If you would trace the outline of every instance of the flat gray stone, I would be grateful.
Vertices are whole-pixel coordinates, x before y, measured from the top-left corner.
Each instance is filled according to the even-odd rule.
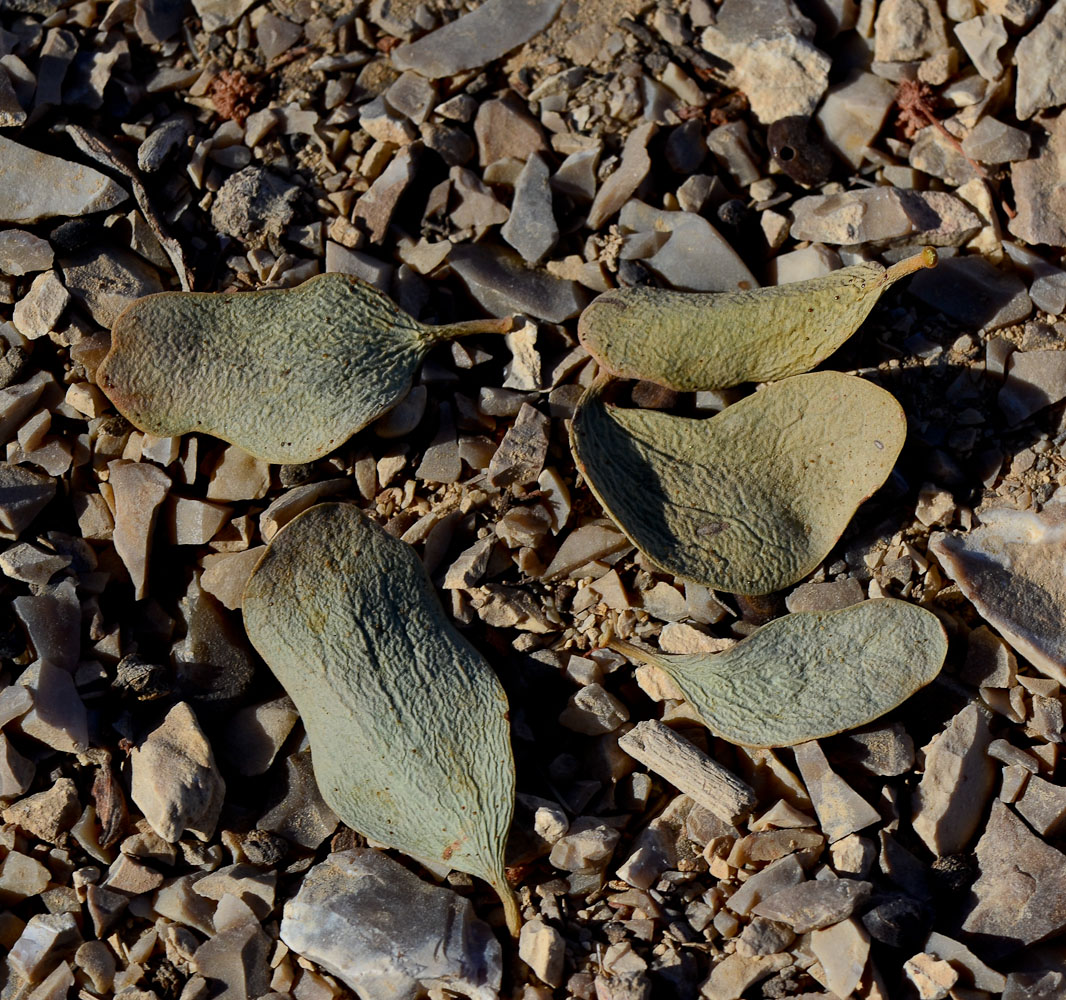
[[[860,904],[870,897],[873,887],[869,882],[847,879],[817,879],[794,885],[764,899],[751,910],[752,914],[788,924],[798,935],[829,926],[849,917]]]
[[[233,26],[254,4],[256,0],[192,0],[196,12],[200,17],[205,31],[209,33]]]
[[[374,181],[368,190],[358,198],[352,213],[352,220],[365,226],[370,243],[380,243],[385,235],[394,212],[401,198],[416,175],[416,158],[411,146],[405,146],[396,153],[385,169]]]
[[[0,273],[16,276],[20,276],[46,270],[52,266],[54,252],[48,242],[28,232],[21,230],[14,229],[0,231]]]
[[[0,72],[0,128],[10,128],[20,126],[25,122],[27,115],[19,102],[13,86],[6,72]]]
[[[963,153],[972,158],[990,165],[1027,159],[1029,154],[1031,139],[1029,133],[1005,124],[992,117],[984,117],[979,120],[962,142]]]
[[[860,69],[854,69],[840,82],[829,87],[815,117],[824,134],[827,145],[854,168],[860,167],[866,158],[866,151],[882,128],[885,118],[895,101],[896,88],[887,80]]]
[[[983,958],[994,960],[1059,932],[1066,926],[1066,856],[1040,839],[1002,802],[994,800],[987,826],[976,847],[980,875],[973,885],[970,907],[963,925],[971,947],[977,948]]]
[[[1017,69],[1015,96],[1016,115],[1021,120],[1027,120],[1039,111],[1066,103],[1066,0],[1059,0],[1044,15],[1039,22],[1017,45],[1014,58]]]
[[[726,239],[703,217],[692,213],[657,209],[638,200],[631,200],[624,205],[619,216],[619,225],[624,230],[636,233],[670,234],[668,240],[643,261],[674,288],[689,291],[733,291],[758,288],[758,281]]]
[[[88,166],[39,152],[0,136],[0,222],[22,224],[56,216],[79,216],[116,207],[128,197],[126,192],[107,176]]]
[[[520,313],[557,324],[578,314],[588,301],[588,293],[575,282],[554,277],[542,271],[530,269],[517,253],[485,244],[460,244],[453,249],[448,260],[471,294],[492,316],[505,316]]]
[[[549,166],[541,154],[535,153],[530,156],[519,175],[509,218],[500,231],[501,236],[531,264],[539,264],[558,240],[559,232],[553,213],[551,190],[549,184]]]
[[[548,27],[562,6],[563,0],[487,0],[481,6],[415,41],[398,47],[391,52],[393,65],[402,70],[413,70],[425,77],[433,79],[454,75],[463,71],[481,67],[523,44]]]
[[[1066,271],[1048,261],[1028,248],[1008,241],[1002,241],[1003,249],[1010,258],[1031,280],[1029,294],[1035,306],[1051,315],[1061,315],[1066,309]]]
[[[1011,355],[1006,380],[998,395],[998,405],[1012,426],[1017,424],[1048,406],[1066,398],[1066,352],[1052,350],[1016,351]]]
[[[363,998],[410,998],[431,986],[456,992],[475,1000],[497,1000],[502,974],[501,947],[489,927],[475,916],[471,903],[449,889],[431,886],[378,850],[356,849],[330,855],[306,874],[296,897],[285,904],[280,930],[281,940],[291,949],[336,976]]]
[[[1008,35],[1002,18],[995,14],[985,14],[959,23],[954,30],[955,35],[973,64],[982,77],[990,81],[998,80],[1003,72],[1003,66],[998,56],[999,50],[1007,43]]]
[[[1032,303],[1025,283],[1016,272],[1000,270],[979,254],[942,259],[935,269],[916,274],[910,281],[909,292],[921,301],[964,324],[990,331],[1024,320],[1032,311]]]
[[[125,250],[110,248],[89,248],[61,261],[64,283],[72,296],[84,306],[100,326],[111,328],[123,310],[139,297],[164,290],[157,271],[140,256]]]
[[[50,476],[16,465],[0,462],[0,537],[15,538],[31,523],[36,516],[55,496],[57,481]]]
[[[1032,245],[1043,244],[1066,248],[1066,187],[1061,182],[1066,173],[1066,115],[1061,114],[1045,125],[1051,133],[1043,147],[1034,158],[1013,163],[1011,169],[1017,215],[1008,221],[1008,229],[1014,236]]]

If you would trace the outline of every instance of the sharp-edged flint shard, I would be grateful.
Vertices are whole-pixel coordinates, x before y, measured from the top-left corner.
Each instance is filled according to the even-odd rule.
[[[411,43],[399,46],[392,53],[393,65],[402,70],[413,70],[426,77],[435,78],[450,76],[465,70],[478,68],[496,59],[529,40],[550,24],[562,6],[562,0],[487,0],[475,10]]]

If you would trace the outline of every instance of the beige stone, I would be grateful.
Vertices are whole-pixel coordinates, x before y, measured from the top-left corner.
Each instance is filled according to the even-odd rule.
[[[148,563],[153,530],[158,510],[171,485],[169,477],[154,465],[116,460],[108,463],[109,479],[115,502],[113,540],[115,548],[130,574],[136,601],[147,596]]]

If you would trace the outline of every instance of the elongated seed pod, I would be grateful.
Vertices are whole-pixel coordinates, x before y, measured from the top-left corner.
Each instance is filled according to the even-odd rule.
[[[421,562],[409,546],[385,532],[352,505],[329,503],[310,508],[281,529],[252,573],[242,600],[248,637],[295,702],[310,739],[314,772],[323,798],[345,823],[372,839],[425,860],[447,865],[489,881],[502,899],[511,931],[517,935],[520,915],[504,873],[503,853],[513,809],[515,774],[510,744],[507,696],[492,669],[450,623]]]
[[[609,644],[628,657],[663,669],[675,682],[712,732],[729,742],[760,747],[788,746],[828,736],[869,723],[902,703],[939,673],[947,652],[947,638],[939,619],[931,612],[899,599],[876,599],[828,612],[798,612],[772,621],[730,649],[718,654],[663,655],[614,639]]]
[[[402,399],[422,358],[434,345],[467,334],[508,332],[511,320],[480,320],[446,326],[426,326],[401,310],[381,292],[355,277],[334,273],[315,277],[292,289],[272,289],[240,294],[165,292],[138,299],[120,315],[113,330],[111,350],[98,370],[98,383],[119,411],[140,429],[164,438],[198,430],[215,435],[267,461],[285,464],[310,462],[334,449]]]
[[[580,341],[607,372],[622,378],[648,380],[678,391],[713,390],[751,381],[772,381],[809,371],[836,350],[856,331],[887,287],[916,270],[937,265],[937,251],[927,246],[919,254],[886,268],[874,261],[837,270],[824,277],[747,291],[716,293],[693,293],[642,287],[615,289],[598,296],[581,314],[578,330]]]

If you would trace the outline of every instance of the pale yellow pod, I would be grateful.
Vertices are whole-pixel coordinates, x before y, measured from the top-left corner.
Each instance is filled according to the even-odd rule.
[[[296,704],[310,740],[314,772],[323,798],[346,824],[374,840],[426,860],[472,874],[489,882],[502,900],[511,932],[517,934],[521,917],[504,872],[504,849],[513,811],[515,775],[510,740],[507,699],[499,680],[484,659],[453,627],[422,564],[411,547],[386,532],[351,505],[328,502],[300,514],[278,532],[252,574],[243,596],[244,623],[250,640]]]
[[[309,462],[332,451],[403,398],[422,359],[434,345],[465,334],[508,332],[511,320],[480,320],[447,326],[425,326],[400,309],[380,291],[352,276],[332,273],[315,277],[292,289],[272,289],[238,294],[166,292],[140,298],[122,313],[113,328],[111,349],[97,373],[98,383],[119,411],[139,429],[164,438],[198,430],[217,436],[268,462],[287,464]]]
[[[756,747],[788,746],[825,737],[867,724],[893,709],[935,678],[946,657],[947,637],[936,615],[906,601],[880,598],[830,612],[799,612],[771,621],[727,651],[717,654],[663,655],[614,640],[611,645],[631,658],[659,667],[671,677],[711,731],[729,742]]]
[[[651,561],[673,575],[728,592],[756,595],[777,591],[802,579],[827,555],[857,509],[887,478],[904,443],[907,422],[901,406],[888,392],[862,379],[834,371],[794,376],[768,386],[707,419],[680,417],[658,411],[620,408],[604,403],[599,382],[582,397],[571,424],[571,445],[577,465],[608,515]]]
[[[681,392],[727,388],[749,381],[772,381],[809,371],[839,348],[859,327],[883,293],[893,283],[920,268],[933,267],[937,261],[936,251],[928,246],[917,255],[886,268],[874,261],[848,267],[814,279],[739,292],[693,293],[643,287],[615,289],[599,295],[581,314],[578,330],[580,341],[606,372],[621,378],[648,380]]]

